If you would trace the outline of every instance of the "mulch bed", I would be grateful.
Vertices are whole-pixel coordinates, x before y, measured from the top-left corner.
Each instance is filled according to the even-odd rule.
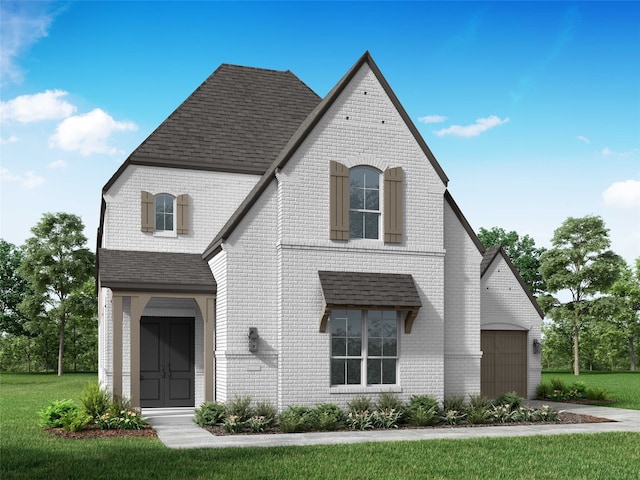
[[[72,432],[66,431],[61,428],[48,428],[44,430],[49,433],[67,439],[115,438],[134,437],[157,437],[156,432],[150,426],[146,426],[139,430],[124,430],[120,429],[106,430],[102,430],[95,426],[91,426],[84,430],[77,432]],[[604,418],[565,412],[559,412],[558,421],[548,423],[563,424],[592,423],[613,422],[613,420]],[[521,422],[519,423],[507,423],[475,425],[459,425],[455,426],[441,425],[430,427],[421,427],[403,426],[400,428],[469,428],[489,426],[504,427],[519,425],[526,425],[545,424],[542,422]],[[218,436],[229,435],[254,435],[250,432],[245,432],[238,434],[226,432],[221,426],[207,427],[207,429],[210,433]],[[274,428],[263,432],[263,434],[277,434],[282,432]]]

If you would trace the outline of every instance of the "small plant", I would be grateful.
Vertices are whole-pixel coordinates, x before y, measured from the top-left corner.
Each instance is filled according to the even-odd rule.
[[[536,398],[542,400],[546,399],[550,397],[553,391],[553,389],[550,384],[546,383],[542,383],[538,384],[535,391],[536,393]]]
[[[362,395],[357,395],[352,400],[347,403],[349,413],[350,412],[357,412],[372,411],[373,407],[371,399],[369,397]]]
[[[584,396],[588,399],[591,400],[595,400],[597,401],[602,400],[606,400],[607,398],[607,393],[605,390],[595,387],[596,388],[592,388],[586,389]]]
[[[314,417],[312,409],[304,406],[290,406],[281,414],[279,420],[280,430],[286,433],[306,432],[312,429],[314,421]]]
[[[67,431],[73,432],[77,432],[85,429],[87,426],[93,419],[89,414],[84,411],[78,410],[70,411],[62,415],[60,419],[63,429]]]
[[[400,419],[402,413],[393,408],[385,408],[373,412],[372,417],[373,426],[376,428],[388,429],[393,428],[398,428],[399,419]]]
[[[350,411],[347,416],[346,421],[347,425],[351,428],[355,430],[365,430],[374,428],[374,419],[373,414],[366,410],[363,411]]]
[[[468,404],[466,407],[465,412],[467,416],[466,419],[469,424],[485,424],[489,418],[489,408],[491,407],[491,403],[485,396],[479,395],[470,395]]]
[[[244,422],[253,416],[253,411],[251,407],[251,403],[252,399],[251,396],[236,396],[234,399],[227,403],[226,410],[227,416],[237,416],[240,422]]]
[[[489,410],[489,418],[492,422],[497,423],[508,423],[512,421],[511,408],[507,405],[493,405]]]
[[[414,426],[427,426],[437,424],[440,410],[438,401],[431,395],[415,395],[410,398],[409,403],[406,408],[407,421]]]
[[[464,401],[465,397],[462,395],[454,395],[444,399],[443,404],[443,410],[445,411],[449,410],[464,411]]]
[[[255,433],[259,433],[263,432],[273,424],[273,420],[264,416],[254,415],[248,419],[245,423],[249,430]]]
[[[63,416],[71,414],[76,414],[79,410],[77,404],[72,400],[59,400],[53,402],[43,410],[38,412],[40,419],[40,425],[45,428],[50,427],[54,428],[63,426],[62,419]]]
[[[558,412],[551,407],[546,405],[542,405],[540,409],[535,410],[534,414],[533,414],[536,419],[543,422],[553,422],[557,420],[558,416]]]
[[[232,433],[239,433],[243,430],[244,426],[244,422],[240,418],[239,416],[235,415],[227,415],[223,422],[223,427],[227,432]]]
[[[255,406],[254,416],[262,416],[267,420],[269,424],[267,428],[272,426],[275,422],[277,418],[277,407],[272,403],[268,401],[258,401]]]
[[[333,431],[344,427],[345,423],[345,413],[338,405],[330,403],[316,405],[312,413],[313,415],[313,429],[323,431]]]
[[[105,390],[96,382],[88,382],[85,386],[80,400],[85,412],[93,419],[96,419],[105,413],[110,410],[111,401],[110,394]]]
[[[566,391],[567,389],[566,384],[561,380],[557,378],[552,378],[550,381],[551,389],[555,391],[556,390],[562,392]]]
[[[497,398],[495,402],[496,405],[503,405],[509,407],[510,410],[514,410],[518,408],[523,404],[523,400],[516,392],[512,391],[513,392],[508,392],[504,393]]]
[[[122,411],[126,411],[131,409],[130,401],[127,397],[118,395],[114,395],[112,400],[110,403],[110,407],[109,409],[112,414],[117,415]]]
[[[446,424],[451,425],[457,425],[463,422],[466,418],[466,414],[459,410],[455,410],[449,409],[451,410],[445,410],[441,418]]]
[[[510,420],[514,422],[529,422],[535,420],[535,409],[529,408],[525,406],[521,406],[511,412]]]
[[[126,409],[115,413],[111,411],[102,415],[96,420],[96,424],[102,429],[114,429],[135,430],[139,430],[148,423],[146,421],[138,412],[130,409]]]
[[[208,426],[214,426],[222,423],[226,412],[226,408],[224,404],[219,402],[207,402],[195,409],[195,417],[194,419],[195,423],[203,427]]]
[[[383,392],[378,395],[378,399],[376,403],[376,409],[380,411],[381,410],[389,410],[393,409],[397,412],[402,412],[403,408],[403,403],[400,399],[397,394],[391,391]]]

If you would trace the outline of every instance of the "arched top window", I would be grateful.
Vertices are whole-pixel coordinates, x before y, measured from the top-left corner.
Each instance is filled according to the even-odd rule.
[[[375,169],[368,167],[361,166],[349,169],[349,237],[353,239],[361,238],[372,239],[379,239],[381,209],[380,206],[380,173]]]
[[[155,209],[155,231],[174,231],[174,197],[168,194],[157,194],[154,199]]]

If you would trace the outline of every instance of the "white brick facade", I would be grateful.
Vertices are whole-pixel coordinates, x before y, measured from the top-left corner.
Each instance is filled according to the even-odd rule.
[[[416,394],[432,394],[440,400],[451,395],[480,393],[481,329],[528,329],[530,342],[540,335],[541,320],[506,263],[496,260],[481,280],[480,271],[482,255],[472,233],[445,199],[446,185],[373,71],[365,62],[227,237],[208,263],[216,282],[214,399],[225,402],[239,395],[251,395],[255,401],[269,400],[281,410],[290,405],[330,402],[344,406],[356,394],[375,394],[392,389],[405,401]],[[106,206],[102,247],[110,249],[161,252],[202,253],[258,181],[258,176],[130,165],[104,195]],[[409,274],[413,277],[422,305],[411,332],[398,331],[398,377],[396,385],[332,387],[330,380],[331,333],[320,333],[323,298],[318,271],[334,271]],[[401,166],[403,179],[403,226],[402,243],[385,243],[381,240],[332,241],[329,234],[330,160],[350,168],[364,164],[381,171]],[[140,191],[189,195],[189,234],[164,237],[140,231]],[[198,406],[205,397],[204,358],[204,321],[195,301],[185,298],[151,298],[142,315],[195,317],[195,401]],[[103,287],[100,292],[99,350],[100,380],[109,388],[113,387],[112,291]],[[131,392],[129,329],[132,301],[123,298],[122,392]],[[540,380],[540,357],[529,354],[529,394]],[[256,327],[260,338],[258,353],[248,351],[249,328]],[[381,182],[381,206],[385,194]]]

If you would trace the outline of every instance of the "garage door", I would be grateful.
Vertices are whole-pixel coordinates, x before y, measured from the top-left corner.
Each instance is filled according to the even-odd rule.
[[[522,397],[527,398],[527,331],[504,331],[482,330],[481,335],[481,349],[483,353],[481,364],[481,388],[482,394],[490,398],[495,398],[506,392],[515,391]]]

